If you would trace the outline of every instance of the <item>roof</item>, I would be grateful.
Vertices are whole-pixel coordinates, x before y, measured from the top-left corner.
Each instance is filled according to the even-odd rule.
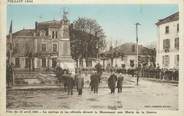
[[[170,22],[179,20],[179,12],[177,12],[165,18],[159,20],[156,24],[158,26],[162,24],[164,24]]]
[[[47,25],[54,24],[60,24],[62,22],[57,20],[56,20],[52,20],[50,21],[38,22],[38,24],[49,24]]]
[[[39,22],[37,23],[38,25],[37,24],[38,28],[42,28],[55,27],[60,27],[62,23],[61,24],[61,20],[53,20],[49,21]]]
[[[14,33],[13,32],[13,36],[33,36],[35,31],[34,29],[23,29],[18,31]]]
[[[137,54],[137,50],[136,45],[135,43],[125,43],[117,47],[103,53],[101,54],[106,54],[104,55],[115,53],[113,52],[117,52],[124,55],[136,55]],[[147,48],[141,45],[138,46],[139,55],[150,55],[150,52],[152,49]]]

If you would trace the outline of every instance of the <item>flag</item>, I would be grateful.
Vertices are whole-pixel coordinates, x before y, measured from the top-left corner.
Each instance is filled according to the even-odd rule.
[[[9,34],[12,33],[12,19],[11,22],[9,30]]]

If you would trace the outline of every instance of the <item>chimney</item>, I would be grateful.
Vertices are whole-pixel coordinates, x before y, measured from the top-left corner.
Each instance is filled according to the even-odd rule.
[[[38,22],[36,20],[35,25],[35,30],[37,31],[38,26]]]

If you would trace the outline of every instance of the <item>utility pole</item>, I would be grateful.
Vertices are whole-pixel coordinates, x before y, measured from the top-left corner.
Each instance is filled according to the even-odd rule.
[[[97,40],[97,46],[96,44],[97,52],[97,60],[99,63],[99,39],[97,35],[98,32],[95,32],[95,36]]]
[[[137,67],[136,65],[137,71],[137,86],[139,81],[138,67],[139,63],[139,59],[138,58],[139,58],[139,54],[138,49],[139,51],[138,46],[138,26],[141,24],[137,22],[135,25],[136,25],[136,39],[137,51]]]
[[[116,39],[115,46],[115,66],[117,66],[117,57],[116,59],[118,51],[117,48],[118,44],[117,46],[118,42]]]

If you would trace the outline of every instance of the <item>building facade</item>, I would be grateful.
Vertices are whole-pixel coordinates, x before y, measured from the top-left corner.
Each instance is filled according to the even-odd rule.
[[[59,65],[64,68],[73,69],[75,64],[74,61],[71,56],[70,40],[69,33],[69,22],[64,13],[62,20],[56,20],[41,22],[35,22],[35,28],[33,29],[23,29],[14,33],[10,32],[8,36],[7,37],[7,60],[12,63],[14,64],[15,69],[20,70],[42,70],[55,68],[56,65]]]
[[[137,45],[134,43],[125,43],[115,48],[111,48],[109,51],[102,53],[103,57],[102,62],[104,68],[109,67],[107,66],[120,68],[124,67],[126,69],[135,69],[137,65]],[[139,64],[144,65],[148,65],[152,64],[153,66],[153,62],[155,58],[154,50],[152,49],[147,48],[141,45],[139,45],[138,48],[139,60]]]
[[[165,68],[169,69],[173,68],[178,69],[179,67],[179,13],[177,12],[165,18],[160,20],[156,23],[158,32],[157,46],[156,55],[156,62],[160,67],[161,68]]]

